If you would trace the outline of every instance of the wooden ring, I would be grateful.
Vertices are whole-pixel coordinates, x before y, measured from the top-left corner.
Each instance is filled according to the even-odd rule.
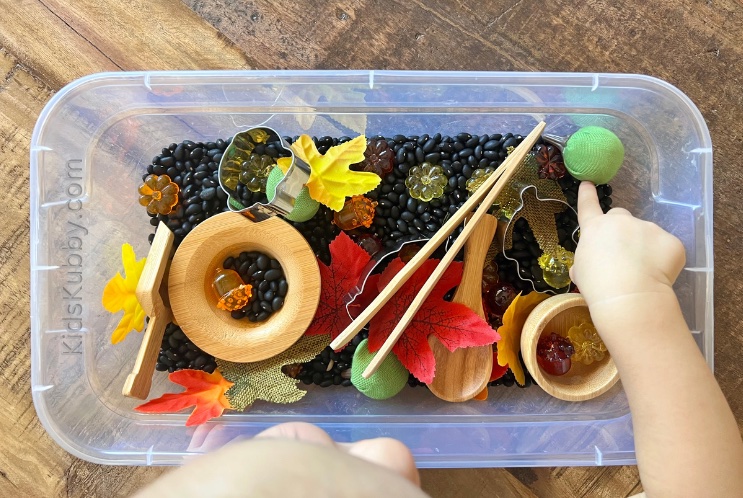
[[[176,322],[191,341],[204,351],[218,358],[235,362],[255,362],[275,356],[292,346],[304,333],[311,323],[318,305],[321,288],[319,268],[313,251],[302,235],[287,222],[277,217],[254,223],[239,213],[225,212],[205,220],[186,236],[178,248],[171,263],[168,286],[170,305]],[[255,324],[246,319],[237,320],[232,318],[229,312],[216,308],[217,298],[212,289],[212,279],[227,257],[254,250],[279,260],[288,283],[288,290],[283,307],[266,321]]]
[[[573,360],[571,368],[565,375],[555,376],[544,373],[538,365],[536,352],[539,339],[544,332],[566,336],[569,329],[573,326],[591,320],[590,314],[585,300],[580,294],[570,293],[550,297],[535,307],[528,317],[524,325],[521,337],[521,351],[524,362],[531,375],[538,385],[549,394],[559,399],[570,401],[583,401],[597,397],[610,389],[620,378],[615,364],[608,352],[603,360],[587,365]]]

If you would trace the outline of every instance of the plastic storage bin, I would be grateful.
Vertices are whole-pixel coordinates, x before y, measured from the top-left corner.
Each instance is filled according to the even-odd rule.
[[[377,71],[305,72],[164,72],[95,74],[75,81],[57,93],[44,109],[34,131],[31,147],[31,321],[33,398],[40,419],[51,436],[70,453],[93,462],[131,465],[180,464],[189,454],[194,430],[184,427],[187,414],[149,415],[132,411],[139,402],[121,396],[121,387],[132,366],[142,336],[132,332],[123,343],[112,347],[109,336],[119,318],[104,311],[99,301],[104,284],[120,267],[120,244],[132,243],[139,257],[147,255],[148,218],[137,202],[136,190],[146,166],[164,145],[186,139],[206,141],[229,137],[243,128],[265,124],[285,135],[407,134],[529,132],[539,119],[547,118],[549,133],[562,133],[579,125],[598,124],[616,131],[627,147],[625,166],[612,183],[614,203],[664,227],[684,241],[688,263],[675,286],[688,324],[709,365],[713,366],[712,151],[707,127],[693,103],[673,86],[647,76],[614,74],[414,72]],[[291,405],[257,404],[247,413],[230,413],[198,429],[200,438],[208,430],[210,443],[216,446],[236,436],[248,437],[275,423],[300,420],[318,424],[340,442],[387,435],[401,440],[411,448],[420,467],[538,466],[632,464],[635,460],[632,426],[625,394],[619,384],[598,399],[572,404],[551,398],[539,388],[494,387],[487,402],[445,403],[419,387],[389,401],[373,401],[351,388],[313,388],[301,402]],[[151,396],[179,389],[157,372]]]

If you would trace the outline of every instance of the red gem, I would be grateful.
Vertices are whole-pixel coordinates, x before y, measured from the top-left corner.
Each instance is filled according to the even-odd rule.
[[[405,263],[407,263],[420,251],[421,247],[417,244],[405,244],[399,252],[399,256],[401,260]]]
[[[499,283],[486,292],[484,296],[484,304],[488,313],[502,316],[516,296],[518,291],[509,283],[503,282],[504,283]]]
[[[483,292],[487,292],[497,284],[498,284],[499,280],[498,268],[497,264],[493,261],[485,265],[483,269],[482,282],[482,288]]]
[[[369,140],[364,154],[365,158],[362,162],[355,165],[352,169],[356,171],[372,172],[383,178],[392,171],[394,164],[394,150],[389,147],[388,143],[385,140],[380,139],[376,140]]]
[[[550,145],[540,144],[534,148],[534,156],[539,166],[538,173],[539,178],[546,179],[556,180],[565,176],[566,170],[561,153],[556,147]]]
[[[554,333],[550,334],[541,336],[537,345],[537,362],[540,368],[550,375],[559,376],[566,374],[571,368],[571,357],[575,351],[571,341],[567,338]]]
[[[374,255],[382,249],[382,244],[380,240],[376,235],[367,233],[359,236],[356,241],[364,250],[372,256]]]

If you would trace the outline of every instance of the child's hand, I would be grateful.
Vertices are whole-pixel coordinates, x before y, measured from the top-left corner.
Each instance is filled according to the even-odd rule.
[[[685,252],[682,243],[675,237],[654,224],[634,218],[627,210],[619,208],[612,209],[606,215],[602,212],[594,185],[589,182],[581,182],[578,199],[578,216],[580,227],[580,239],[576,252],[574,265],[571,270],[571,277],[591,308],[592,315],[605,309],[613,309],[621,313],[626,312],[625,303],[614,302],[611,306],[599,306],[608,301],[627,298],[649,299],[648,293],[673,293],[672,286],[685,264]]]

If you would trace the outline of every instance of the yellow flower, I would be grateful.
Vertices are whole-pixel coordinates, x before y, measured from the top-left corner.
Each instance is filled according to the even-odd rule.
[[[122,259],[125,277],[119,272],[107,283],[103,291],[102,302],[105,309],[113,314],[123,310],[124,314],[113,333],[111,339],[112,345],[122,341],[131,330],[141,331],[144,327],[145,313],[138,301],[135,292],[146,261],[146,257],[137,261],[133,248],[130,244],[122,244]]]

